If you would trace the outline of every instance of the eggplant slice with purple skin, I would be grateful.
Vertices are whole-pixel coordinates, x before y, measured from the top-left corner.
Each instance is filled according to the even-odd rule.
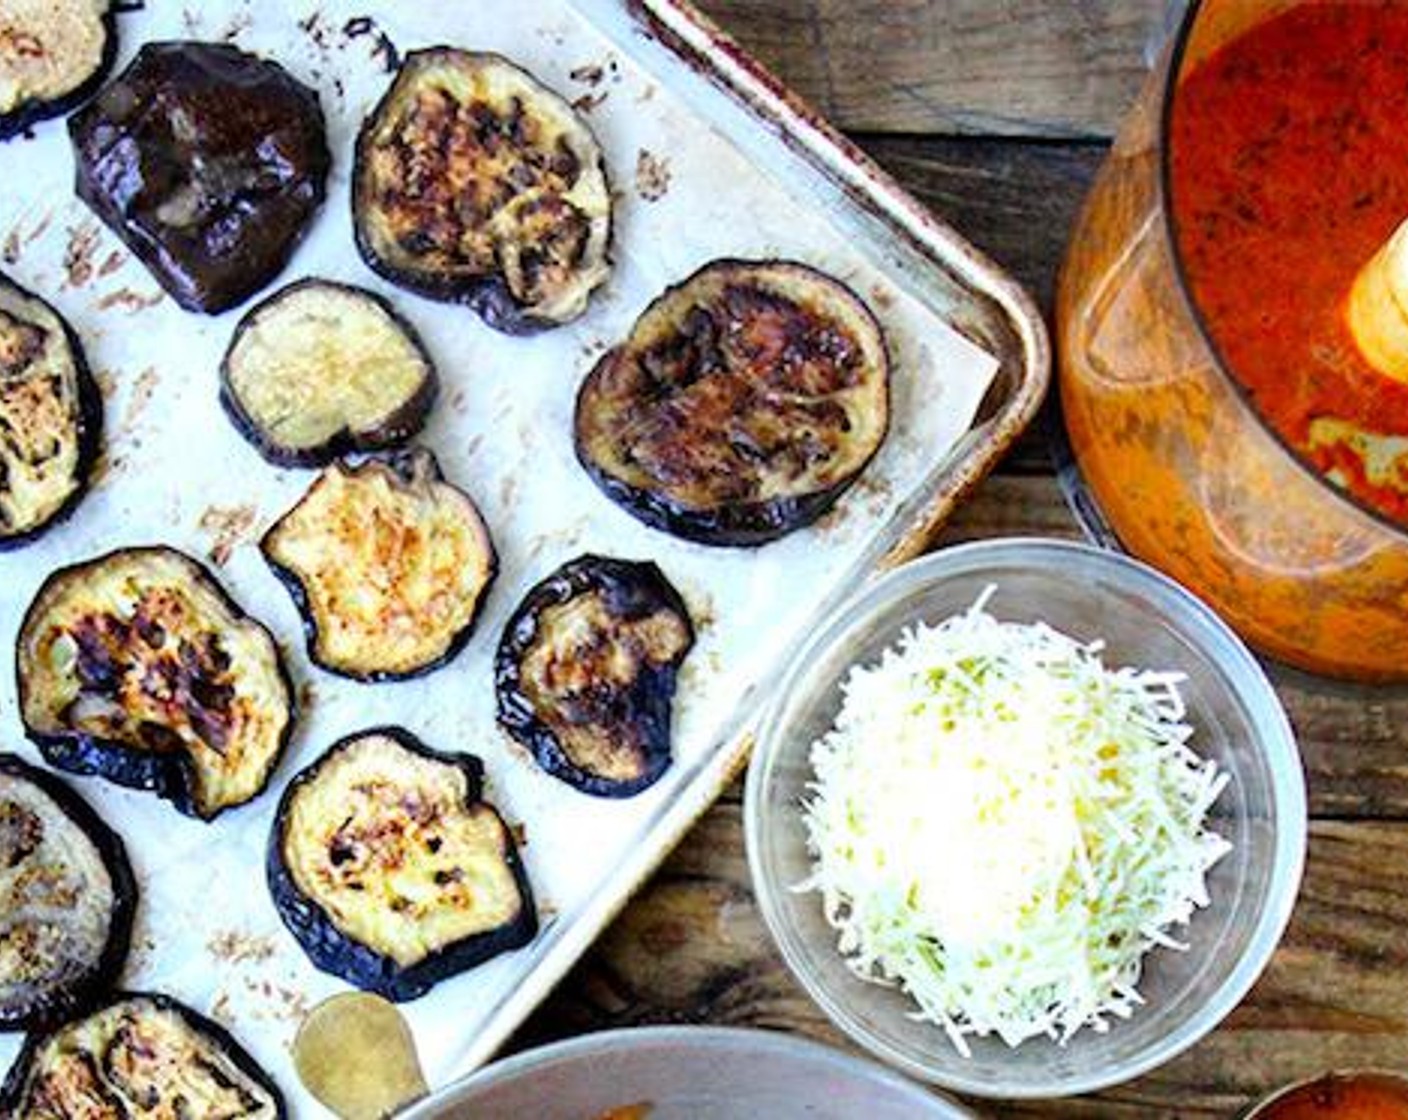
[[[586,555],[564,565],[529,591],[504,628],[495,663],[498,722],[512,737],[530,750],[544,770],[587,794],[616,798],[632,796],[656,782],[670,765],[672,709],[679,667],[696,638],[685,602],[655,564]]]
[[[601,150],[586,121],[565,100],[503,56],[441,47],[409,53],[388,91],[361,128],[356,149],[353,190],[354,226],[359,249],[368,266],[390,281],[429,298],[469,305],[493,328],[516,335],[558,326],[582,315],[592,293],[608,276],[613,203]]]
[[[275,640],[261,624],[247,616],[199,562],[169,547],[127,548],[59,570],[43,583],[21,625],[16,656],[20,712],[27,733],[51,765],[76,774],[101,776],[120,785],[152,791],[185,814],[206,820],[253,799],[265,788],[291,734],[296,710],[292,688]]]
[[[416,999],[442,980],[530,942],[537,933],[536,908],[512,833],[495,808],[483,800],[483,766],[474,755],[437,753],[404,729],[380,726],[345,737],[291,782],[278,806],[266,863],[270,890],[279,915],[316,967],[397,1002]]]
[[[318,95],[278,65],[223,43],[181,42],[147,43],[126,70],[69,120],[75,154],[77,194],[150,270],[164,289],[186,310],[214,314],[240,303],[269,283],[285,266],[325,196],[330,157]]]
[[[0,7],[0,142],[18,136],[40,121],[63,115],[92,97],[110,70],[117,54],[118,37],[114,8],[107,0],[9,0]]]
[[[882,445],[889,423],[889,362],[882,330],[872,312],[855,293],[830,276],[796,262],[717,260],[656,299],[636,321],[627,340],[603,356],[581,386],[576,405],[575,446],[579,462],[608,497],[645,524],[697,543],[726,546],[760,546],[817,520],[854,482]]]
[[[391,456],[369,459],[359,465],[338,462],[323,472],[300,501],[265,533],[260,546],[267,563],[289,590],[303,617],[310,659],[330,672],[362,681],[402,680],[428,673],[452,660],[466,644],[497,572],[497,559],[486,525],[470,496],[444,480],[433,454],[416,447]]]
[[[168,996],[152,993],[120,993],[89,1014],[28,1038],[0,1090],[0,1114],[28,1120],[65,1120],[78,1117],[105,1120],[286,1120],[286,1107],[279,1089],[249,1053],[222,1027]]]
[[[221,368],[221,402],[237,429],[271,464],[293,467],[324,466],[342,455],[397,447],[422,430],[438,392],[438,374],[418,333],[383,297],[365,289],[324,280],[304,280],[285,287],[249,311],[237,327]]]
[[[122,840],[68,784],[9,753],[0,753],[0,958],[0,1031],[37,1029],[61,1022],[93,1005],[119,977],[127,955],[138,891]]]
[[[80,340],[55,308],[0,274],[0,552],[28,543],[72,513],[86,491],[101,442],[102,406],[100,392],[90,373]]]

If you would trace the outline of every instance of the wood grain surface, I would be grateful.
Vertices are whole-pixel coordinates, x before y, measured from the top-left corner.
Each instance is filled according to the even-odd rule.
[[[1066,138],[1111,135],[1143,76],[1146,49],[1161,41],[1170,0],[703,0],[700,7],[844,128],[853,131],[1027,136]]]
[[[1141,77],[1143,44],[1166,8],[1162,0],[706,0],[706,9],[840,122],[911,189],[1030,287],[1047,310],[1068,227],[1104,151],[1100,143],[1048,139],[1108,135]],[[1306,877],[1291,927],[1271,967],[1241,1007],[1202,1043],[1154,1074],[1090,1098],[1028,1105],[980,1104],[984,1116],[1069,1118],[1232,1117],[1248,1102],[1286,1081],[1347,1065],[1408,1069],[1408,689],[1372,689],[1330,684],[1279,666],[1269,667],[1302,744],[1314,819]],[[740,791],[736,786],[708,815],[512,1045],[514,1049],[605,1027],[664,1022],[713,1023],[788,1030],[848,1046],[787,974],[762,925],[749,884],[741,825]],[[1079,537],[1035,431],[950,523],[945,542],[1014,534]]]

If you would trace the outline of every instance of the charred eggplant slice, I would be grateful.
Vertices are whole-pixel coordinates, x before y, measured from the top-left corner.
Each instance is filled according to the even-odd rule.
[[[0,1091],[0,1114],[33,1120],[263,1120],[284,1120],[287,1111],[281,1094],[265,1072],[226,1030],[171,998],[160,994],[122,994],[87,1016],[28,1039]]]
[[[433,454],[419,447],[385,459],[370,459],[357,466],[339,462],[323,472],[298,504],[273,525],[260,543],[265,559],[287,587],[303,615],[310,659],[326,670],[355,679],[377,681],[404,679],[428,673],[452,660],[465,646],[497,570],[497,558],[485,524],[469,495],[444,481]]]
[[[443,47],[409,53],[390,89],[361,128],[357,145],[353,190],[354,225],[360,253],[371,268],[393,282],[431,298],[469,304],[492,326],[512,334],[558,326],[583,314],[591,293],[610,272],[611,198],[601,150],[587,123],[568,103],[504,57]]]
[[[42,585],[21,626],[16,657],[20,708],[26,731],[52,765],[77,774],[97,774],[124,786],[153,791],[186,814],[207,820],[258,795],[267,784],[291,732],[295,713],[292,690],[274,639],[262,625],[246,616],[207,570],[190,557],[164,546],[122,550],[59,570]]]
[[[587,793],[605,797],[629,797],[654,783],[670,765],[672,708],[678,668],[694,643],[694,632],[684,600],[654,564],[585,555],[561,567],[531,590],[507,622],[497,653],[495,669],[499,725],[531,751],[544,770]]]
[[[271,894],[284,922],[316,967],[395,1001],[414,1000],[442,980],[533,940],[538,925],[530,887],[510,831],[494,807],[482,800],[483,765],[475,756],[436,753],[404,729],[382,726],[345,737],[295,779],[283,795],[270,840],[267,871]]]
[[[318,96],[279,66],[227,44],[170,42],[146,44],[129,67],[69,121],[77,168],[77,194],[117,234],[182,308],[213,314],[238,304],[270,282],[284,267],[324,197],[330,158]]]
[[[0,274],[0,551],[30,542],[69,514],[83,497],[101,443],[102,403],[77,336],[54,308]]]
[[[137,894],[135,880],[122,841],[75,792],[60,780],[10,754],[0,752],[0,1030],[31,1030],[62,1021],[94,1004],[100,993],[118,979],[128,950]]]
[[[878,321],[859,297],[835,279],[799,263],[716,260],[658,298],[636,322],[626,342],[607,353],[585,380],[577,399],[574,440],[579,461],[606,495],[641,521],[682,538],[710,545],[750,546],[766,543],[817,520],[854,481],[879,449],[888,429],[888,354]]]
[[[116,23],[110,0],[6,0],[0,7],[0,140],[11,139],[39,121],[60,116],[90,98],[113,65],[118,43]]]
[[[282,466],[322,466],[347,453],[373,451],[399,446],[422,429],[438,391],[438,376],[418,333],[382,297],[364,289],[323,280],[304,280],[282,289],[250,311],[240,322],[222,364],[221,402],[237,428],[269,462]]]

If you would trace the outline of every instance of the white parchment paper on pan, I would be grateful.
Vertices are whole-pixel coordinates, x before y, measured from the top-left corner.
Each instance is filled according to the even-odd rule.
[[[286,781],[341,735],[375,723],[402,723],[437,748],[470,751],[486,760],[490,798],[525,831],[524,855],[544,923],[532,948],[499,958],[405,1006],[433,1085],[486,1056],[476,1041],[524,989],[591,907],[602,914],[602,886],[720,746],[741,699],[767,687],[780,655],[862,557],[878,531],[967,429],[997,365],[887,275],[876,255],[743,154],[671,92],[670,74],[643,70],[564,1],[497,0],[432,4],[253,2],[157,3],[121,19],[123,66],[143,40],[223,38],[275,58],[321,92],[335,160],[331,197],[280,283],[314,274],[383,290],[423,333],[443,376],[443,395],[423,440],[482,507],[500,554],[501,572],[475,636],[458,660],[422,681],[371,686],[340,681],[307,664],[296,611],[253,547],[259,533],[300,495],[314,475],[271,468],[234,432],[217,405],[217,365],[240,312],[210,319],[181,312],[72,195],[72,158],[62,123],[44,123],[33,138],[0,146],[0,231],[6,272],[58,305],[82,336],[106,397],[107,451],[99,482],[71,520],[28,549],[0,556],[0,748],[37,756],[23,739],[13,683],[13,636],[33,592],[52,569],[119,546],[162,541],[210,559],[239,602],[280,636],[306,703],[290,752],[263,798],[208,825],[181,817],[166,803],[92,779],[74,781],[128,841],[143,894],[126,987],[163,989],[229,1025],[285,1089],[296,1117],[319,1112],[300,1090],[286,1049],[304,1009],[346,986],[312,969],[280,924],[264,886],[264,853],[275,804]],[[715,256],[794,257],[837,274],[871,302],[886,329],[894,360],[893,429],[868,473],[821,524],[756,551],[708,550],[647,529],[606,501],[576,465],[569,433],[575,390],[592,363],[659,290]],[[402,51],[441,42],[507,53],[584,107],[604,146],[619,198],[614,277],[579,323],[528,340],[499,336],[465,310],[421,300],[381,283],[354,252],[347,192],[355,127],[389,82],[380,32]],[[587,550],[656,561],[685,595],[700,632],[676,701],[676,763],[657,787],[623,803],[592,799],[545,775],[495,727],[491,658],[503,622],[525,590],[558,564]],[[0,1038],[0,1063],[13,1059],[19,1039]]]

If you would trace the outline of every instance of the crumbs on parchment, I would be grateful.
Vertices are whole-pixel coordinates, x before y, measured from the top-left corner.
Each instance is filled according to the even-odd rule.
[[[706,592],[700,592],[690,596],[690,617],[696,631],[702,632],[710,629],[717,624],[717,609],[713,596]]]
[[[621,79],[619,63],[613,58],[608,58],[605,63],[586,63],[571,70],[568,75],[569,79],[588,88],[585,92],[571,102],[574,109],[583,114],[588,114],[608,99],[610,90],[601,88],[609,79],[612,84],[620,83]]]
[[[260,997],[270,1006],[266,1013],[259,1017],[295,1022],[301,1022],[307,1015],[309,1008],[309,1001],[306,994],[274,983],[266,979],[257,980],[244,978],[244,986],[249,992]]]
[[[505,474],[500,484],[499,491],[500,504],[506,508],[512,506],[518,491],[518,480],[515,474],[511,472]]]
[[[607,100],[608,94],[605,90],[601,92],[588,92],[572,100],[571,105],[576,111],[585,115],[592,113],[595,109]]]
[[[237,930],[225,930],[216,933],[206,942],[206,948],[217,960],[231,964],[248,961],[257,963],[269,960],[276,953],[272,938],[245,933]]]
[[[321,12],[315,11],[298,22],[297,26],[320,47],[324,46],[326,42],[326,35],[322,19]]]
[[[52,209],[46,213],[24,238],[25,244],[30,244],[37,240],[46,233],[52,223],[53,217]]]
[[[96,308],[101,311],[118,308],[133,314],[162,302],[164,293],[159,289],[147,294],[140,293],[125,287],[102,296],[96,303]]]
[[[227,42],[233,42],[241,35],[253,27],[254,23],[253,15],[247,11],[236,13],[221,32],[218,37]]]
[[[635,173],[636,189],[641,198],[648,202],[655,202],[665,197],[670,187],[672,175],[668,159],[658,156],[643,148],[639,150]]]
[[[216,567],[224,567],[235,548],[249,540],[258,515],[256,508],[249,504],[230,507],[210,506],[200,516],[198,528],[214,538],[206,554]]]
[[[342,29],[343,35],[350,40],[373,35],[372,58],[379,59],[383,68],[386,73],[394,73],[400,66],[401,60],[399,50],[391,39],[371,16],[358,16],[347,20]]]
[[[69,238],[64,257],[64,269],[69,285],[76,288],[84,286],[93,278],[96,269],[94,256],[98,248],[100,234],[96,223],[86,221],[69,229]]]
[[[891,290],[885,286],[877,283],[871,287],[870,292],[871,300],[877,308],[883,311],[891,310],[895,304],[895,297]]]
[[[216,1022],[228,1027],[234,1024],[235,1016],[231,1004],[229,994],[222,990],[216,997],[209,1010],[209,1017]]]
[[[152,398],[159,382],[159,376],[154,366],[147,366],[137,377],[128,400],[121,424],[121,430],[130,431],[141,418]]]

